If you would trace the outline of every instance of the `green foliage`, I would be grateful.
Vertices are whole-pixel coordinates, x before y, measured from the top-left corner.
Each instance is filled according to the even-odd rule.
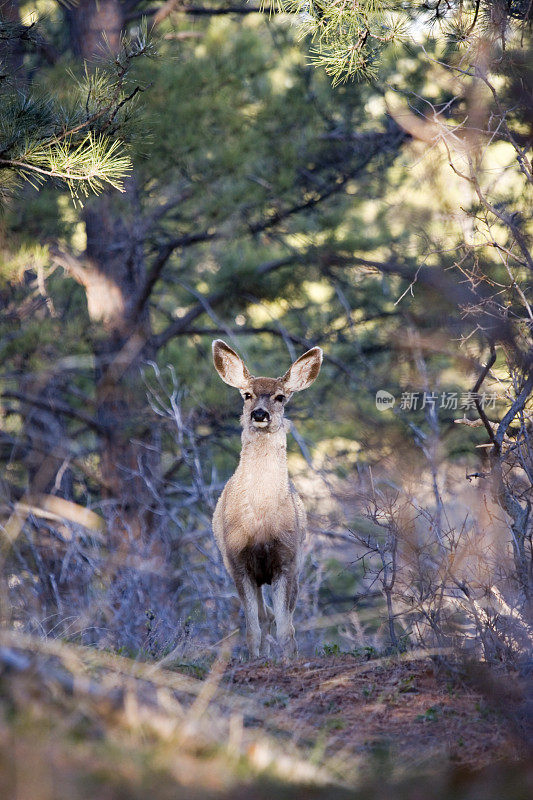
[[[442,712],[441,708],[437,706],[429,706],[423,714],[420,714],[416,716],[417,721],[430,722],[434,722],[438,721],[439,717]]]
[[[325,643],[321,649],[321,655],[328,657],[341,655],[342,651],[337,643],[330,643],[332,644]]]
[[[25,166],[21,168],[23,176],[37,189],[45,177],[64,181],[75,199],[88,196],[90,192],[97,194],[104,189],[105,183],[122,192],[122,180],[132,168],[129,157],[121,154],[122,145],[118,140],[110,141],[103,136],[89,132],[79,143],[73,144],[72,136],[62,140],[58,138],[46,141],[32,148],[28,148],[19,156],[20,162],[25,162]]]
[[[301,36],[310,36],[314,44],[311,50],[311,63],[323,67],[335,85],[355,77],[368,80],[376,75],[376,61],[383,48],[399,41],[405,36],[406,28],[405,20],[398,14],[390,13],[395,7],[380,0],[368,0],[356,3],[344,0],[329,2],[325,0],[272,0],[272,8],[279,13],[289,13],[297,16]]]
[[[109,334],[90,327],[85,291],[53,261],[56,246],[82,259],[86,244],[83,217],[68,197],[119,185],[132,157],[136,196],[113,206],[129,223],[148,273],[167,243],[207,231],[212,240],[175,248],[162,270],[146,308],[156,338],[198,305],[199,315],[155,354],[160,369],[170,363],[205,478],[221,486],[238,458],[239,394],[220,383],[211,366],[210,341],[217,334],[229,339],[256,374],[278,375],[310,344],[322,344],[326,355],[322,374],[310,393],[292,397],[289,413],[301,436],[288,444],[295,463],[302,465],[305,447],[332,485],[352,488],[369,464],[380,470],[396,464],[397,477],[422,474],[428,469],[422,453],[430,427],[426,412],[376,411],[375,391],[385,387],[399,398],[403,390],[467,390],[484,351],[482,337],[467,339],[459,360],[455,340],[473,328],[444,293],[432,291],[418,278],[441,270],[450,276],[456,265],[488,269],[495,286],[510,279],[494,248],[465,245],[461,207],[479,223],[482,211],[478,200],[450,179],[449,168],[431,157],[422,162],[422,150],[390,119],[381,86],[346,81],[347,77],[371,75],[379,61],[380,76],[407,96],[416,113],[423,114],[427,99],[457,124],[466,105],[444,84],[437,61],[456,52],[449,40],[429,39],[422,49],[392,50],[382,4],[365,3],[364,19],[336,6],[328,18],[314,5],[308,27],[318,59],[331,76],[310,67],[293,31],[280,19],[248,18],[241,25],[228,18],[194,22],[169,20],[162,25],[158,60],[139,59],[150,51],[143,39],[113,64],[87,72],[76,68],[67,52],[55,67],[39,69],[40,90],[3,93],[2,138],[12,143],[3,154],[53,174],[38,194],[23,186],[5,213],[0,290],[8,312],[2,326],[3,388],[15,390],[22,374],[38,389],[49,379],[56,395],[76,411],[95,408],[94,340]],[[379,592],[366,592],[362,567],[329,562],[318,593],[319,607],[342,612],[356,606],[368,632],[376,635],[384,602]],[[106,499],[98,480],[102,439],[73,416],[60,418],[66,446],[83,456],[68,463],[75,473],[74,496],[91,505]],[[173,491],[189,479],[192,444],[177,442],[175,420],[161,424],[161,466],[168,482],[167,502],[174,502]],[[486,442],[485,430],[454,425],[454,413],[439,409],[443,458],[474,460],[474,446]],[[14,489],[20,496],[27,482],[25,407],[12,401],[5,404],[9,427],[22,437],[9,468]],[[180,503],[169,534],[181,542],[182,526],[206,527],[212,497],[202,498],[201,507]],[[498,207],[523,220],[526,202],[518,184],[508,180],[497,197]],[[160,425],[147,404],[128,429],[136,432]],[[516,55],[514,67],[500,67],[505,80],[518,93],[522,60]],[[342,653],[334,627],[325,631],[324,656]],[[508,118],[520,131],[527,130],[527,118],[518,103]],[[399,265],[406,275],[380,273],[370,264]],[[356,657],[375,658],[377,651],[370,647],[351,652]],[[207,607],[194,598],[200,623],[210,615]],[[141,116],[137,103],[141,89],[147,86]],[[518,316],[516,296],[505,313]],[[436,337],[451,321],[453,333]],[[280,268],[262,269],[280,260]]]
[[[337,477],[350,478],[355,466],[389,457],[404,439],[410,416],[394,413],[379,415],[374,404],[375,391],[385,386],[398,396],[413,379],[410,355],[393,350],[406,328],[405,307],[425,336],[450,313],[445,297],[430,298],[420,285],[408,299],[396,304],[408,284],[397,277],[362,272],[354,258],[401,258],[415,269],[427,252],[439,253],[431,263],[453,264],[450,241],[443,235],[443,215],[433,213],[430,186],[422,188],[408,157],[395,159],[402,143],[373,152],[367,145],[387,133],[385,108],[369,83],[345,83],[333,91],[325,74],[307,66],[293,31],[276,19],[250,19],[238,26],[226,18],[196,24],[201,37],[179,41],[160,38],[158,59],[126,59],[120,70],[131,64],[133,70],[123,80],[120,98],[130,97],[137,87],[151,86],[143,95],[142,135],[133,136],[129,149],[135,166],[143,224],[176,196],[180,199],[146,229],[145,255],[148,268],[160,245],[176,237],[211,229],[220,236],[212,242],[175,251],[152,295],[151,320],[156,335],[200,298],[222,294],[211,320],[208,313],[197,328],[228,326],[234,337],[233,343],[257,372],[276,375],[307,342],[322,342],[327,355],[320,383],[313,389],[318,410],[310,415],[308,396],[294,396],[289,412],[316,455],[325,458]],[[209,348],[210,332],[174,337],[159,354],[159,363],[175,365],[187,410],[200,416],[205,436],[215,420],[230,432],[226,446],[208,457],[225,477],[238,454],[239,397],[213,379]],[[77,253],[84,251],[83,224],[64,192],[45,187],[39,195],[26,189],[7,213],[10,244],[3,263],[6,278],[24,281],[24,266],[31,266],[27,251],[40,238],[55,241]],[[59,271],[46,278],[58,315],[50,338],[40,316],[24,324],[29,329],[9,340],[9,364],[29,345],[33,364],[64,357],[64,351],[86,354],[91,343],[83,291]],[[47,94],[60,98],[69,126],[83,122],[82,101],[88,101],[91,119],[110,104],[120,84],[115,68],[99,69],[73,80],[62,62],[40,73],[44,99],[26,104],[34,122],[49,115],[48,136],[54,133],[54,106],[46,102]],[[382,54],[382,69],[394,73],[399,86],[422,92],[432,79],[420,57],[398,65],[392,52]],[[111,111],[94,122],[94,136],[129,138],[132,124],[140,124],[134,106],[139,92],[118,111],[110,126]],[[337,184],[351,174],[343,190],[266,230],[252,235],[250,228],[277,213],[320,196],[321,191]],[[440,417],[450,430],[450,451],[463,455],[482,439],[483,430],[458,430],[449,413]],[[328,574],[323,593],[353,594],[361,575],[350,569],[343,578]],[[435,375],[451,370],[458,388],[467,388],[469,378],[454,372],[452,354],[432,357]],[[260,265],[288,257],[293,258],[285,267],[257,276]],[[93,397],[94,388],[87,373],[80,371],[75,385]],[[174,462],[171,435],[165,441],[165,464]],[[296,337],[287,353],[283,331]],[[422,430],[426,423],[423,413],[411,418]],[[21,297],[30,287],[19,287]],[[344,372],[337,364],[350,364]]]
[[[61,97],[42,88],[16,89],[4,80],[0,86],[0,164],[4,199],[24,180],[37,189],[48,180],[67,187],[74,201],[80,203],[91,193],[97,194],[109,187],[122,191],[124,178],[131,172],[131,159],[124,149],[124,128],[131,103],[142,87],[128,90],[128,75],[135,60],[143,56],[152,55],[153,48],[142,29],[135,38],[124,37],[121,50],[113,64],[91,71],[86,68],[82,79],[78,80],[71,73],[67,96]],[[21,38],[19,26],[5,33],[4,38]],[[3,22],[0,32],[7,30]]]
[[[503,49],[514,28],[526,31],[530,10],[525,3],[504,4],[490,0],[428,4],[424,2],[391,3],[386,0],[363,0],[359,2],[347,0],[267,0],[266,5],[278,14],[290,14],[296,17],[300,35],[310,37],[312,41],[310,63],[322,68],[331,79],[334,86],[352,79],[373,80],[378,76],[383,58],[387,52],[399,53],[399,44],[409,51],[411,39],[418,37],[423,26],[430,36],[435,35],[444,42],[448,55],[476,45],[478,34],[501,40]]]

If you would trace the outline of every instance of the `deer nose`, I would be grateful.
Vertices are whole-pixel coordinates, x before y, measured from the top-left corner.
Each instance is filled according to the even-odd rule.
[[[251,416],[254,421],[258,422],[269,421],[269,413],[265,409],[261,408],[257,408],[252,411]]]

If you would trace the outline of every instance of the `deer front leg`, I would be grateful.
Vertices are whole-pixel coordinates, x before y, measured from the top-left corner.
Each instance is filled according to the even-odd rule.
[[[297,647],[294,627],[292,621],[292,616],[297,594],[297,579],[295,575],[286,574],[282,574],[272,583],[272,590],[273,608],[276,625],[276,634],[278,643],[282,650],[284,656],[291,656],[297,654]]]
[[[244,610],[246,625],[246,636],[249,654],[250,658],[255,658],[259,657],[261,641],[261,628],[259,620],[259,609],[257,591],[257,587],[246,574],[235,581],[237,588]]]

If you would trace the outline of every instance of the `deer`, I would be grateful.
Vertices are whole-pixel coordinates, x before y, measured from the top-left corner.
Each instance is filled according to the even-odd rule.
[[[306,389],[315,381],[320,371],[323,355],[321,348],[315,346],[297,359],[281,378],[253,377],[239,355],[222,340],[216,339],[212,345],[214,366],[220,377],[226,384],[239,390],[243,400],[240,464],[225,486],[215,508],[212,522],[213,532],[226,569],[234,583],[244,610],[249,658],[268,657],[270,653],[271,627],[275,620],[277,643],[285,660],[297,654],[297,648],[293,618],[299,587],[299,575],[304,557],[304,543],[307,533],[307,518],[303,503],[289,478],[287,463],[287,434],[291,425],[284,415],[285,407],[293,393]],[[264,584],[271,585],[272,609],[265,601],[263,589]]]

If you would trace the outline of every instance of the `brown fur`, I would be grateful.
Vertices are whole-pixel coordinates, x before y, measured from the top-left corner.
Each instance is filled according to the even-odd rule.
[[[287,422],[284,418],[284,407],[292,392],[306,388],[318,375],[322,355],[319,347],[311,350],[295,362],[282,378],[253,377],[235,352],[218,339],[212,346],[215,367],[225,382],[239,389],[244,401],[241,423],[243,428],[241,457],[236,471],[227,484],[217,504],[213,518],[213,531],[227,569],[234,581],[245,610],[248,644],[251,656],[268,655],[270,623],[275,616],[278,642],[285,652],[294,652],[296,648],[292,618],[298,590],[298,576],[303,556],[303,545],[307,525],[304,507],[288,476],[286,453]],[[274,614],[264,603],[261,586],[271,583],[274,608]]]

